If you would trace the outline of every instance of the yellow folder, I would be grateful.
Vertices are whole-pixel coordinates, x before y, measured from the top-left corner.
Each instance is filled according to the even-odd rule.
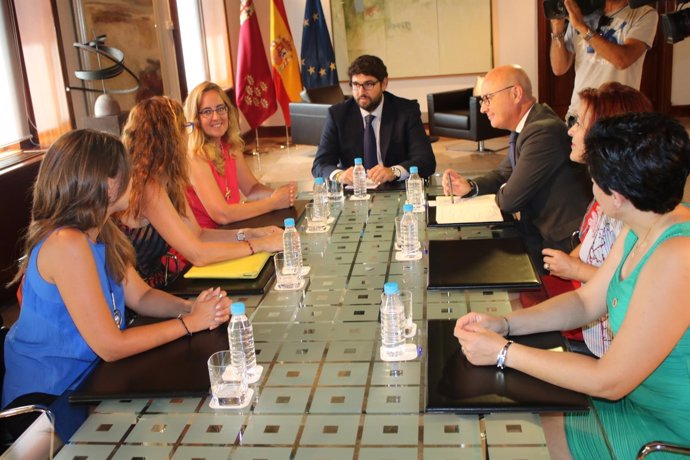
[[[269,252],[260,252],[253,255],[208,265],[201,267],[192,267],[183,277],[195,279],[199,278],[204,279],[256,279],[271,255]]]

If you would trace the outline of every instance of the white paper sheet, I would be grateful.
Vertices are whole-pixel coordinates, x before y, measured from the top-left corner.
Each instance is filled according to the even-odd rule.
[[[451,203],[451,197],[445,196],[437,197],[436,202],[436,220],[438,224],[451,224],[493,222],[499,222],[503,221],[503,216],[495,201],[495,195],[482,195],[470,198],[455,198],[455,203]]]

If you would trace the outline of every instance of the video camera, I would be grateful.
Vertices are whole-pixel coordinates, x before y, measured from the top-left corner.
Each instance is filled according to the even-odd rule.
[[[661,15],[662,27],[662,31],[667,43],[672,44],[679,42],[690,35],[690,9],[686,8],[682,10],[682,5],[686,4],[689,0],[678,0],[678,10],[675,12]],[[635,8],[652,3],[656,0],[630,0],[629,4],[631,8]]]
[[[563,0],[543,0],[544,11],[547,19],[559,19],[568,17],[568,13],[565,7]],[[587,15],[599,9],[603,9],[605,0],[576,0],[577,3],[583,15]]]

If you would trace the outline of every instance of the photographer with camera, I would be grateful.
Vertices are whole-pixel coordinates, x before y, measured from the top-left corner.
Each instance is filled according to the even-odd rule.
[[[640,88],[644,57],[647,50],[651,48],[657,28],[658,14],[654,8],[647,5],[632,9],[626,0],[544,0],[545,13],[551,24],[551,34],[550,57],[552,70],[556,76],[565,74],[574,63],[575,67],[575,78],[573,94],[566,117],[567,121],[576,114],[579,103],[578,93],[583,89],[589,87],[598,87],[607,81],[617,81],[637,89]]]

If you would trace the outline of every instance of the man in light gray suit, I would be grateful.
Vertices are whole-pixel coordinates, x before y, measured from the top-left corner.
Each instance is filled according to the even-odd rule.
[[[455,195],[471,196],[496,193],[496,202],[503,213],[520,213],[520,225],[534,261],[541,266],[541,250],[545,247],[559,249],[568,253],[572,248],[571,235],[577,229],[591,198],[591,183],[583,167],[569,160],[571,142],[565,124],[548,106],[536,103],[529,78],[519,66],[502,66],[491,70],[486,76],[482,84],[481,111],[487,114],[493,127],[511,130],[510,144],[508,155],[496,169],[487,174],[473,180],[465,178],[451,170],[445,171],[443,181],[445,194],[450,194],[450,184]]]

